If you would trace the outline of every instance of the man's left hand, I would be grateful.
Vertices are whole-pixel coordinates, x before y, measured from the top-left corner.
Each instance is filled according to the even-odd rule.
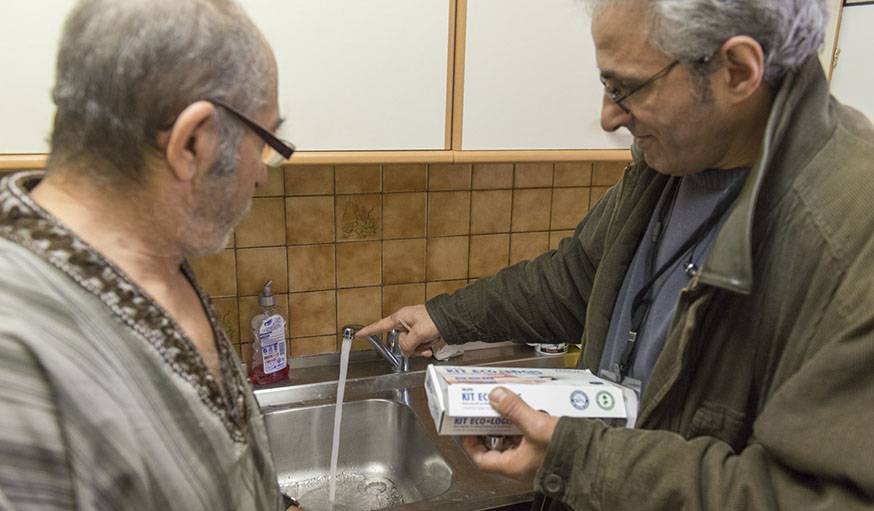
[[[491,406],[502,416],[510,420],[523,434],[514,445],[503,451],[489,450],[478,437],[463,437],[463,446],[475,464],[484,471],[502,474],[523,482],[532,483],[545,455],[546,448],[551,440],[558,418],[533,409],[520,398],[506,388],[497,387],[489,395]]]

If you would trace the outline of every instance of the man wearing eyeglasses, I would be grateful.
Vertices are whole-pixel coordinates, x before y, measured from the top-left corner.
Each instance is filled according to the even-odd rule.
[[[360,331],[360,335],[410,325],[400,341],[405,351],[430,353],[430,343],[440,336],[452,344],[470,340],[579,341],[582,345],[580,366],[640,392],[641,402],[635,428],[611,427],[601,421],[552,417],[529,408],[520,398],[502,388],[491,393],[492,406],[524,433],[512,447],[499,453],[477,438],[464,439],[472,460],[483,469],[531,482],[539,497],[534,509],[619,510],[873,509],[874,505],[874,312],[874,179],[874,128],[864,116],[832,98],[816,53],[824,38],[827,10],[822,0],[594,0],[592,30],[604,93],[601,122],[605,131],[627,128],[634,135],[633,158],[623,177],[555,250],[420,306],[408,307]]]
[[[221,250],[251,202],[252,193],[267,180],[266,168],[290,157],[294,148],[273,135],[279,124],[276,63],[265,39],[236,3],[229,0],[81,0],[69,14],[62,36],[52,97],[57,107],[47,171],[12,174],[0,183],[0,509],[227,510],[285,510],[291,503],[280,494],[263,423],[252,392],[205,293],[199,288],[186,258]]]

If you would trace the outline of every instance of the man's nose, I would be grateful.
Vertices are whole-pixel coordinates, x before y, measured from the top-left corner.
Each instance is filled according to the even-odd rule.
[[[610,99],[605,94],[602,99],[601,120],[601,125],[602,129],[608,132],[612,132],[623,126],[628,126],[631,121],[631,115]]]

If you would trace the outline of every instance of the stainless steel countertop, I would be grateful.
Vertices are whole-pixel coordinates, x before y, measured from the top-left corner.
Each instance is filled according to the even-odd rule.
[[[436,363],[433,359],[415,358],[410,361],[410,372],[399,374],[390,373],[386,362],[368,354],[360,354],[349,364],[345,394],[345,402],[373,398],[388,398],[407,404],[413,411],[428,437],[432,441],[453,470],[451,487],[444,493],[433,499],[391,508],[401,510],[422,510],[449,509],[461,511],[479,511],[529,501],[533,498],[532,487],[504,477],[484,473],[474,466],[461,446],[458,437],[437,435],[429,410],[424,388],[425,369],[429,363],[448,365],[481,365],[526,367],[574,368],[579,357],[579,350],[573,347],[564,355],[540,355],[525,344],[466,351],[462,356]],[[290,383],[257,388],[255,394],[263,413],[289,408],[332,403],[336,400],[338,365],[291,368]]]

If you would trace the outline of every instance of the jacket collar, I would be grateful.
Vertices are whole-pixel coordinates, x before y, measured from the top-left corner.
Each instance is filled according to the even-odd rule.
[[[716,238],[708,257],[696,278],[698,282],[744,294],[752,292],[754,286],[753,255],[753,222],[757,207],[765,207],[774,197],[765,194],[758,200],[767,176],[778,181],[789,179],[814,156],[829,138],[835,127],[835,120],[827,83],[821,64],[816,56],[811,56],[801,67],[784,78],[773,103],[759,157],[750,172],[734,205]]]

